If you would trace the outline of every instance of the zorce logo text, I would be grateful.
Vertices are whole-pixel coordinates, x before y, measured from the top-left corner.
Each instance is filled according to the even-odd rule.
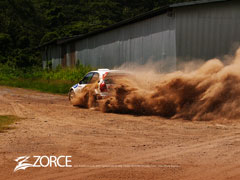
[[[72,167],[72,165],[70,165],[71,161],[71,159],[69,159],[73,156],[66,156],[60,155],[62,156],[34,156],[32,157],[34,162],[32,163],[29,162],[29,160],[30,156],[23,156],[19,157],[14,161],[18,162],[17,166],[15,167],[14,172],[18,171],[19,170],[24,170],[29,167]]]

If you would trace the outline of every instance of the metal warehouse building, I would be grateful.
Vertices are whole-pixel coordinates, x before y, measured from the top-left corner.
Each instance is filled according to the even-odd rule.
[[[91,65],[95,67],[110,68],[121,65],[126,62],[135,62],[139,64],[144,64],[149,60],[162,62],[162,69],[167,70],[174,70],[178,68],[178,64],[184,61],[194,59],[208,59],[216,57],[221,57],[227,54],[232,54],[239,44],[240,40],[240,1],[236,0],[203,0],[198,1],[176,4],[146,13],[131,19],[126,20],[101,30],[84,35],[81,35],[66,39],[58,40],[47,43],[41,46],[43,62],[43,67],[46,67],[47,62],[51,62],[54,69],[57,65],[68,66],[74,66],[77,62],[86,65]]]

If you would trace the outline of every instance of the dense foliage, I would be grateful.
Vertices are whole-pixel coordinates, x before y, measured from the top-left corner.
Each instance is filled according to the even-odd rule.
[[[21,67],[37,66],[41,65],[41,62],[38,51],[36,47],[48,41],[64,37],[87,33],[110,25],[120,21],[159,7],[172,3],[186,1],[188,0],[105,0],[37,0],[0,0],[0,63],[7,64],[11,66],[23,68]]]
[[[4,85],[16,87],[25,88],[43,91],[43,92],[60,93],[67,93],[70,87],[80,81],[86,73],[94,69],[90,68],[92,67],[79,65],[73,68],[64,68],[59,67],[54,70],[46,70],[48,69],[42,70],[42,68],[40,67],[22,68],[16,68],[10,67],[7,65],[1,65],[0,63],[0,85]]]

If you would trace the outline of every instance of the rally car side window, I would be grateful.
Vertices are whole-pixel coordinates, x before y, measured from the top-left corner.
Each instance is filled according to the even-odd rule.
[[[81,81],[81,84],[88,84],[91,80],[93,76],[94,73],[91,72],[86,75],[85,76]]]
[[[96,71],[94,74],[95,75],[93,75],[91,80],[90,83],[94,83],[98,81],[99,79],[99,75]]]

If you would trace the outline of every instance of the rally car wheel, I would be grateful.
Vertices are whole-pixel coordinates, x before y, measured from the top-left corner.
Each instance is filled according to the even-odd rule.
[[[73,99],[74,99],[76,94],[75,93],[73,90],[70,90],[69,95],[69,100],[72,104]]]

